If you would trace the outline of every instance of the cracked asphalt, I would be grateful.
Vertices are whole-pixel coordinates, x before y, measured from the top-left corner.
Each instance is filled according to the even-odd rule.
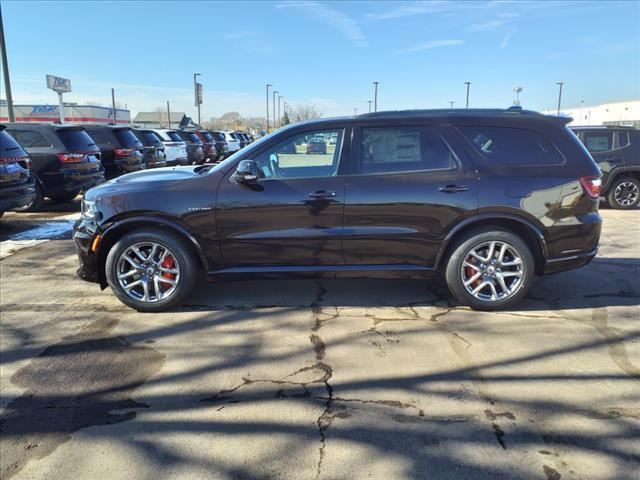
[[[4,479],[155,479],[159,478],[214,479],[425,479],[638,479],[640,464],[640,212],[603,209],[604,225],[600,255],[586,268],[540,279],[518,310],[496,313],[475,312],[455,305],[443,287],[418,281],[336,280],[230,282],[202,286],[180,310],[159,314],[140,314],[122,306],[111,293],[75,279],[77,262],[69,234],[25,246],[0,261],[0,477]],[[5,214],[0,241],[65,213],[52,209],[42,214]]]

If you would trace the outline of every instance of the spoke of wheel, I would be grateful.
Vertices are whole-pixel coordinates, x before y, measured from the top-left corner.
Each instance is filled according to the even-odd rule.
[[[143,301],[148,302],[150,298],[149,295],[149,281],[147,280],[142,283],[143,291]]]
[[[134,259],[129,258],[126,254],[122,256],[122,259],[126,260],[129,263],[136,269],[138,270],[142,270],[143,269],[142,265],[137,263],[133,260]]]
[[[476,265],[466,261],[462,263],[464,267],[469,267],[477,271],[478,271],[482,270]]]
[[[490,288],[492,293],[491,294],[491,300],[496,300],[498,299],[498,295],[494,284],[493,282],[488,282]]]
[[[149,260],[153,261],[159,247],[157,244],[153,244],[152,250],[147,258]]]
[[[520,265],[522,262],[522,260],[518,257],[512,261],[506,262],[502,262],[501,265],[503,267],[508,267]]]
[[[176,286],[177,285],[177,281],[169,278],[163,277],[161,277],[160,280],[162,283],[166,283],[172,285],[172,286]]]
[[[158,276],[154,274],[153,281],[155,293],[155,296],[156,300],[160,300],[161,298],[161,292],[158,280]]]
[[[473,283],[481,277],[481,272],[477,272],[476,274],[471,277],[471,278],[464,282],[465,287],[467,287]]]
[[[159,258],[158,263],[159,265],[162,264],[166,257],[169,253],[169,252],[166,248],[161,255],[160,260]]]
[[[472,250],[469,254],[478,260],[482,262],[486,262],[486,259],[475,252],[475,250]]]
[[[499,274],[503,277],[514,277],[521,278],[522,276],[522,272],[518,271],[510,271],[504,272],[504,271]]]
[[[500,287],[505,295],[509,295],[510,291],[506,284],[502,275],[498,273],[496,273],[496,278]]]
[[[139,273],[135,268],[124,273],[118,275],[118,279],[122,280],[130,277],[138,273]]]
[[[137,286],[139,286],[143,284],[143,282],[140,278],[139,280],[133,282],[123,287],[125,291],[126,290],[129,290]]]
[[[496,242],[495,241],[490,243],[489,251],[487,255],[486,261],[490,261],[494,255]]]
[[[135,254],[142,262],[146,262],[148,259],[148,257],[145,257],[142,253],[137,246],[136,247],[132,247],[132,250]]]
[[[475,288],[472,292],[473,295],[475,296],[486,286],[488,282],[487,281],[483,281],[482,283]]]
[[[502,262],[505,254],[508,248],[508,245],[506,244],[502,244],[502,246],[500,250],[498,258],[498,262]]]
[[[178,271],[180,270],[176,269],[167,268],[160,266],[157,268],[162,272],[164,273],[177,274],[180,272]]]

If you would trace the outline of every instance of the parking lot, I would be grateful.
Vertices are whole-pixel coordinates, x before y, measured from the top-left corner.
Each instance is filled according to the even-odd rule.
[[[109,291],[76,279],[77,261],[69,230],[78,204],[46,204],[44,213],[8,213],[1,219],[1,350],[2,434],[0,454],[1,478],[303,478],[474,478],[613,479],[636,478],[640,467],[640,211],[601,210],[605,221],[599,256],[586,267],[539,280],[517,312],[483,313],[455,306],[444,287],[417,281],[265,281],[213,284],[201,289],[178,311],[144,315],[124,307]]]

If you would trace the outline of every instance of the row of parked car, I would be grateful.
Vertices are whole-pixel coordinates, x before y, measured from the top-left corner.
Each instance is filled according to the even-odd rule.
[[[250,135],[240,132],[212,131],[201,129],[180,130],[137,128],[127,126],[83,124],[27,123],[8,123],[0,126],[0,215],[11,209],[30,211],[38,210],[46,197],[58,202],[68,201],[92,187],[117,176],[149,168],[218,162],[254,141]]]

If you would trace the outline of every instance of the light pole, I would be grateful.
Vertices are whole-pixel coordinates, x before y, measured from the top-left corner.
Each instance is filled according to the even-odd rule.
[[[373,83],[374,87],[374,112],[377,112],[377,104],[378,86],[379,82],[378,81],[374,81]]]
[[[467,81],[466,83],[465,81],[466,89],[466,109],[470,108],[469,107],[469,102],[470,86],[471,82]]]
[[[272,84],[266,84],[266,119],[267,125],[266,129],[267,131],[267,135],[269,132],[269,88],[273,86]]]
[[[357,116],[357,108],[354,107],[354,116]]]
[[[280,106],[281,108],[281,99],[284,97],[280,95],[278,95],[278,115],[277,119],[278,123],[278,127],[280,127],[282,126],[281,113]]]
[[[559,85],[558,103],[557,110],[557,115],[560,115],[561,105],[562,91],[564,82],[558,82],[555,84]]]
[[[201,76],[201,74],[199,73],[194,73],[193,76],[194,81],[194,85],[195,103],[197,107],[198,125],[198,127],[200,127],[201,121],[200,98],[198,90],[197,80],[197,76]]]
[[[278,91],[274,91],[272,92],[273,96],[272,106],[273,108],[273,128],[275,131],[276,125],[276,94],[280,93]]]
[[[374,102],[371,100],[366,101],[368,102],[368,112],[371,113],[372,103]]]
[[[448,102],[450,105],[450,109],[453,110],[453,107],[455,103],[455,101],[450,101]]]
[[[15,122],[15,117],[14,113],[12,95],[11,90],[9,70],[4,32],[1,8],[0,9],[0,46],[4,78],[6,101],[7,102],[8,118],[9,122]]]
[[[522,91],[523,91],[523,87],[521,86],[517,86],[513,87],[513,90],[516,94],[516,98],[514,102],[514,105],[519,106],[520,104],[519,96]]]

